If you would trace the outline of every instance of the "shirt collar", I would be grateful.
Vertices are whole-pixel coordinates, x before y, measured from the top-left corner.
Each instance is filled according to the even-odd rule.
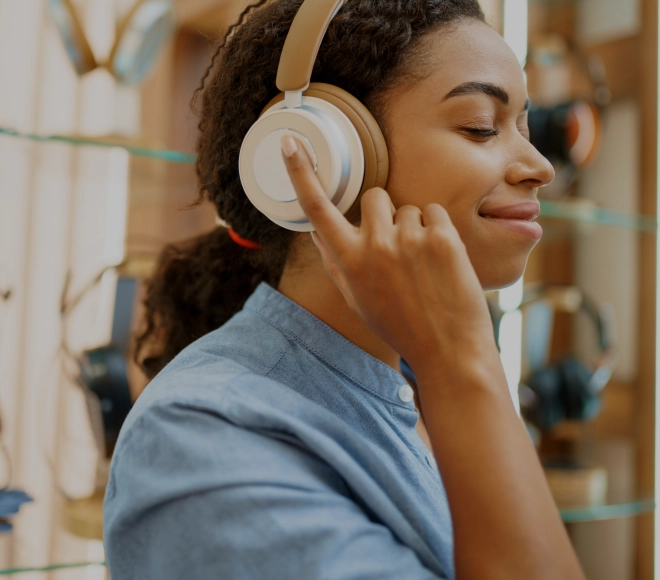
[[[408,388],[404,377],[386,364],[370,355],[334,330],[308,311],[265,283],[261,283],[245,304],[244,309],[252,312],[275,327],[289,338],[294,340],[309,352],[359,386],[373,394],[391,403],[408,408],[414,408],[414,401],[403,401],[400,395],[400,388]]]

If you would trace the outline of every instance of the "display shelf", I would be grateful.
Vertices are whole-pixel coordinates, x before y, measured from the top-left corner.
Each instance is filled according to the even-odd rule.
[[[0,136],[20,139],[43,143],[62,143],[74,146],[80,146],[123,149],[133,156],[153,158],[172,163],[194,164],[195,160],[194,154],[158,148],[153,148],[139,144],[118,136],[98,137],[93,137],[58,135],[43,135],[22,132],[6,127],[0,127]]]
[[[80,569],[94,567],[105,567],[107,566],[106,562],[79,562],[81,563],[61,564],[57,564],[40,567],[27,567],[9,568],[0,570],[0,576],[6,576],[30,573],[40,573],[45,574],[65,570]]]
[[[541,218],[554,222],[556,220],[571,222],[612,226],[655,234],[658,230],[658,223],[655,217],[645,215],[622,212],[599,206],[587,199],[577,198],[571,198],[564,200],[541,200]],[[126,150],[133,157],[162,161],[166,164],[193,165],[195,161],[195,154],[146,146],[146,144],[115,136],[90,137],[63,135],[44,135],[17,131],[6,127],[0,127],[0,138],[20,139],[42,144],[65,144],[75,147],[89,147]],[[162,165],[146,166],[133,172],[131,193],[134,203],[144,202],[149,203],[156,200],[162,201],[166,191],[176,189],[179,184],[172,182],[170,175],[166,184],[156,178],[162,176]]]
[[[655,499],[647,498],[624,502],[610,503],[602,505],[598,505],[579,507],[572,507],[560,508],[560,514],[564,523],[578,523],[637,516],[654,512],[656,507]]]
[[[601,225],[618,227],[651,233],[658,233],[658,223],[656,217],[638,214],[631,214],[600,207],[590,200],[582,198],[569,198],[571,199],[554,201],[541,199],[541,215],[545,218],[557,219]]]

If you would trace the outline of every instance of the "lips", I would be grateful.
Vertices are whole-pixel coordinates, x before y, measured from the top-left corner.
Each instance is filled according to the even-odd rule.
[[[480,208],[479,215],[483,218],[495,225],[537,241],[541,238],[543,231],[540,225],[534,221],[540,214],[540,204],[537,202],[530,202],[501,206],[485,206]]]
[[[501,206],[484,206],[480,208],[479,215],[483,217],[502,219],[508,219],[532,221],[540,215],[540,203],[530,201],[516,204]]]

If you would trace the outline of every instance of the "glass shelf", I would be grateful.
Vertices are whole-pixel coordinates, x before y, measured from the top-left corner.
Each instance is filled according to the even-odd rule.
[[[117,136],[101,137],[96,138],[79,136],[55,135],[41,135],[29,133],[24,133],[5,127],[0,127],[0,136],[4,136],[43,143],[62,143],[74,146],[83,146],[107,148],[118,148],[126,150],[132,156],[153,158],[172,163],[194,164],[196,156],[190,153],[148,147]]]
[[[65,570],[84,569],[106,567],[106,562],[78,562],[80,563],[62,564],[56,564],[48,566],[38,567],[25,567],[9,568],[0,570],[0,576],[12,576],[17,574],[36,573],[48,574],[59,571]]]
[[[564,523],[575,523],[614,519],[635,516],[652,513],[655,511],[656,504],[654,499],[641,499],[633,501],[581,507],[560,508],[560,514]]]
[[[550,225],[550,229],[554,229],[553,222],[568,222],[611,226],[655,234],[658,230],[658,223],[655,217],[616,211],[598,206],[589,200],[577,198],[566,200],[541,200],[541,217]],[[151,147],[137,141],[116,136],[100,137],[86,137],[75,135],[44,135],[20,132],[6,127],[0,127],[0,138],[11,138],[43,144],[66,144],[76,147],[115,149],[119,148],[128,152],[132,157],[143,158],[175,164],[192,166],[195,161],[195,154]],[[162,200],[166,195],[163,191],[163,185],[173,189],[177,185],[170,182],[164,185],[162,181],[151,179],[152,175],[162,172],[162,168],[153,166],[140,169],[137,173],[137,183],[134,179],[132,195],[135,201],[136,196],[144,200]]]
[[[598,206],[589,200],[582,198],[573,198],[569,201],[553,201],[541,199],[541,216],[545,218],[556,219],[619,227],[651,233],[658,233],[658,223],[656,217],[639,214],[632,214],[610,210]]]

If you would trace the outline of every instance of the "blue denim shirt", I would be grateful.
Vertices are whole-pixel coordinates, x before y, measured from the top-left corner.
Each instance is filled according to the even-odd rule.
[[[127,418],[114,453],[105,502],[105,544],[112,580],[307,579],[454,579],[452,525],[446,496],[434,459],[414,430],[419,416],[403,376],[357,347],[304,309],[263,283],[229,322],[187,347],[148,385]]]

